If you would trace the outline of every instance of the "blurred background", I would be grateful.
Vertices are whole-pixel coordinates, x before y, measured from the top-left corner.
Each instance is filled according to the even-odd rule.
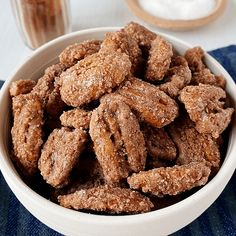
[[[130,21],[136,21],[158,32],[162,32],[170,34],[186,41],[193,45],[201,45],[206,50],[210,50],[236,43],[236,0],[228,0],[226,8],[223,14],[215,21],[205,26],[188,31],[181,32],[162,29],[148,24],[144,21],[135,16],[129,8],[124,0],[98,0],[100,1],[92,0],[83,1],[81,0],[70,0],[72,31],[75,31],[88,28],[108,26],[123,26]],[[25,45],[19,33],[12,11],[10,2],[13,0],[0,0],[0,50],[0,61],[1,65],[0,70],[0,79],[5,80],[16,67],[33,52]]]

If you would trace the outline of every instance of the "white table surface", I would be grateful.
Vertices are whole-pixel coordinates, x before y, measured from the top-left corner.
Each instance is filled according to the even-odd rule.
[[[131,21],[136,21],[141,23],[153,30],[170,34],[188,42],[194,45],[201,45],[206,50],[210,50],[236,43],[236,0],[228,0],[228,4],[226,10],[222,16],[214,22],[204,27],[195,30],[184,32],[174,32],[154,27],[149,26],[144,22],[133,15],[133,14],[126,5],[124,0],[83,0],[71,0],[72,18],[72,30],[74,31],[89,28],[107,26],[122,26]],[[0,0],[0,79],[6,80],[15,68],[21,64],[24,59],[33,52],[25,46],[19,34],[11,11],[10,2],[12,0]]]

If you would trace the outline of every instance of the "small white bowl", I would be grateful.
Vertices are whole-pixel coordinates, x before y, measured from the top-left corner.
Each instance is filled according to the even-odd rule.
[[[215,20],[221,15],[222,15],[226,7],[228,1],[226,0],[216,0],[216,5],[213,11],[208,15],[197,19],[185,20],[174,20],[166,19],[152,15],[141,7],[138,0],[126,0],[126,2],[129,7],[134,14],[142,19],[148,23],[163,28],[170,29],[168,30],[180,31],[191,30],[195,28],[203,26],[210,23]]]
[[[77,32],[66,35],[48,43],[40,48],[29,58],[10,76],[1,89],[0,98],[1,115],[0,120],[0,167],[3,175],[12,191],[23,205],[37,218],[45,224],[55,230],[65,235],[94,236],[110,236],[131,235],[140,236],[147,235],[151,236],[162,235],[166,235],[177,231],[191,222],[201,214],[213,203],[223,190],[234,172],[236,165],[236,124],[234,115],[226,157],[218,173],[210,182],[188,198],[168,207],[148,213],[128,216],[103,216],[83,213],[64,208],[47,200],[39,195],[31,189],[24,183],[15,169],[10,158],[9,142],[10,138],[10,129],[9,124],[11,109],[11,104],[8,90],[11,82],[22,78],[27,79],[35,79],[39,78],[45,68],[50,64],[56,62],[58,54],[68,45],[77,42],[81,42],[88,39],[102,39],[107,31],[114,31],[118,28],[97,28]],[[207,54],[206,57],[206,63],[214,73],[223,75],[227,81],[226,89],[232,100],[232,104],[236,109],[236,87],[231,77],[217,61]],[[180,53],[183,53],[191,46],[186,43],[173,37],[166,35],[162,35],[169,40]]]

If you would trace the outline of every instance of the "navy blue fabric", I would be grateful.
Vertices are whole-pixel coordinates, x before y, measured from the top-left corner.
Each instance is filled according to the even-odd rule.
[[[0,89],[4,83],[4,81],[0,80]]]
[[[225,189],[218,199],[213,203],[211,207],[206,210],[200,217],[190,224],[172,235],[173,236],[236,236],[236,174],[235,172],[230,181]],[[37,236],[41,235],[46,236],[59,236],[60,234],[47,227],[30,214],[19,202],[9,188],[6,183],[0,172],[0,236],[28,236],[32,235]],[[209,53],[221,63],[234,79],[236,82],[236,46],[234,45],[212,51]],[[0,80],[0,87],[4,83]]]

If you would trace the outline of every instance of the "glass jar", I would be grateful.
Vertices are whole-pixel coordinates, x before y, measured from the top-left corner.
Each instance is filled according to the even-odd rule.
[[[69,0],[11,0],[12,7],[17,23],[20,32],[25,42],[30,48],[34,49],[51,40],[61,35],[68,33],[71,29],[70,4]]]

